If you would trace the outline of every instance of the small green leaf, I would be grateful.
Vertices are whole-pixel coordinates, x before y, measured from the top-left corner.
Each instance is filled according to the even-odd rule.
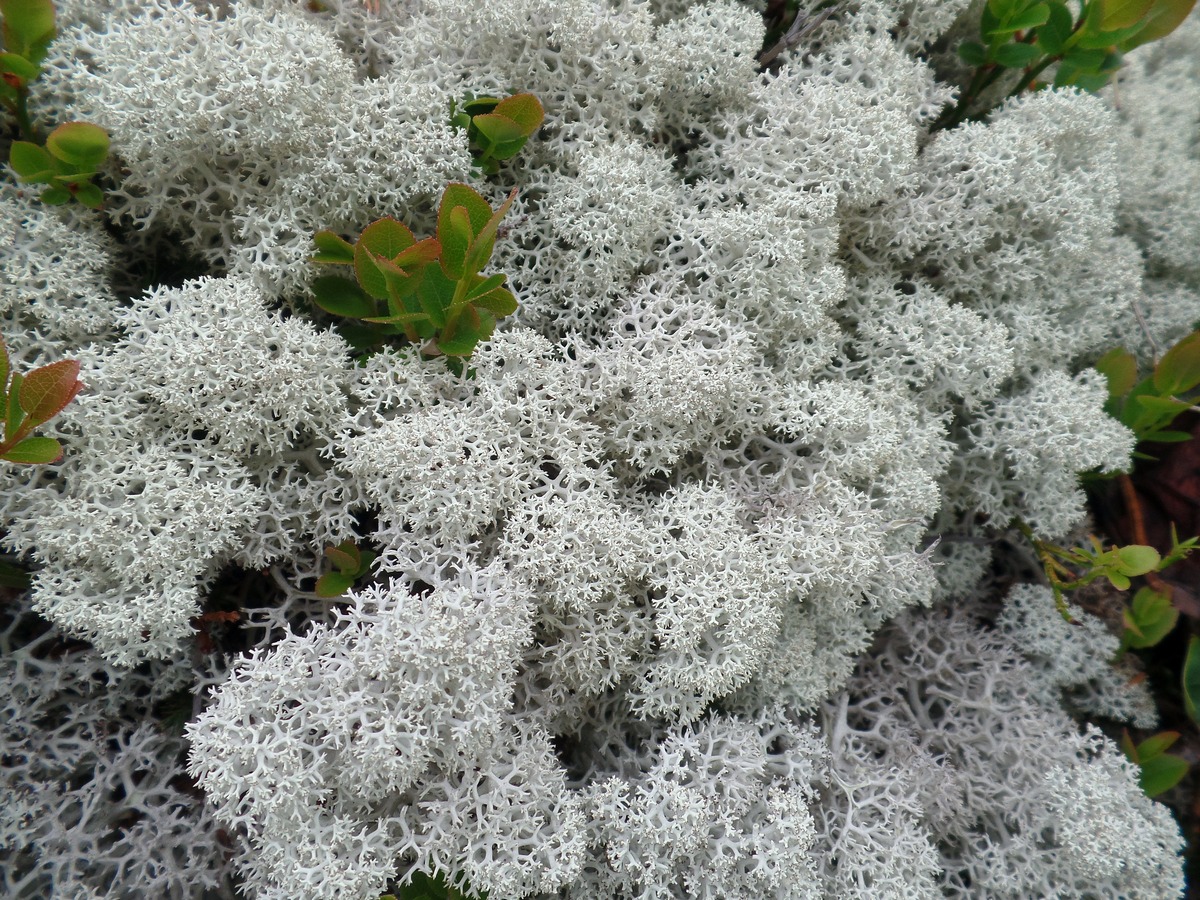
[[[439,206],[437,235],[442,247],[441,262],[446,275],[456,280],[463,276],[465,256],[473,238],[481,232],[492,216],[492,211],[486,200],[469,186],[459,183],[451,183],[445,189]],[[461,215],[454,212],[460,208],[464,211],[469,227],[465,229]]]
[[[494,330],[495,320],[491,315],[468,305],[460,317],[453,336],[439,336],[436,341],[437,348],[446,356],[469,356],[480,341],[489,338]]]
[[[473,299],[472,303],[477,307],[486,310],[491,313],[498,319],[512,314],[519,307],[513,294],[505,288],[495,288],[490,291]]]
[[[328,598],[339,597],[352,587],[356,579],[353,575],[343,573],[338,571],[324,573],[316,583],[315,592],[319,597]]]
[[[59,413],[84,386],[78,379],[80,364],[74,360],[63,360],[37,368],[26,375],[21,386],[19,400],[21,408],[28,416],[33,426],[45,423]]]
[[[987,54],[986,49],[981,43],[974,41],[964,41],[959,46],[957,51],[959,56],[964,62],[973,67],[979,67],[984,65],[987,61]]]
[[[40,195],[40,199],[44,204],[52,206],[64,205],[70,202],[71,198],[71,192],[66,188],[58,185],[45,189]]]
[[[1117,549],[1118,562],[1117,571],[1126,576],[1139,576],[1154,570],[1161,558],[1156,548],[1144,545],[1128,545]]]
[[[3,18],[3,36],[6,47],[34,60],[40,60],[46,46],[56,34],[55,12],[52,0],[0,0],[0,14]]]
[[[1126,576],[1117,571],[1109,571],[1105,573],[1107,578],[1112,585],[1119,590],[1127,590],[1131,585],[1130,579]]]
[[[1049,20],[1050,8],[1047,3],[1038,3],[1008,18],[1005,24],[1006,28],[1024,31],[1043,25]]]
[[[314,242],[318,252],[311,258],[315,262],[324,264],[347,265],[352,265],[354,261],[354,248],[352,244],[330,230],[321,230],[314,235]]]
[[[1177,395],[1190,390],[1200,383],[1200,332],[1192,332],[1169,349],[1160,360],[1153,373],[1153,382],[1160,394]]]
[[[1186,760],[1174,754],[1162,754],[1147,760],[1145,758],[1140,765],[1139,784],[1147,797],[1155,797],[1176,786],[1186,776],[1189,766]]]
[[[376,303],[355,283],[347,279],[336,276],[322,276],[314,280],[312,287],[315,303],[322,309],[334,315],[360,319],[377,313]]]
[[[1132,389],[1137,380],[1137,367],[1136,358],[1128,351],[1123,348],[1115,348],[1102,356],[1094,363],[1093,367],[1104,375],[1108,382],[1109,396],[1114,398],[1124,396]]]
[[[85,122],[69,122],[55,128],[46,139],[46,148],[53,157],[71,165],[79,167],[81,171],[93,171],[104,162],[108,154],[110,144],[108,134],[101,127]]]
[[[1037,43],[1047,55],[1056,56],[1062,52],[1065,42],[1072,33],[1074,26],[1073,16],[1064,2],[1050,2],[1049,7],[1048,21],[1038,29],[1036,35]]]
[[[1067,66],[1082,72],[1089,72],[1098,70],[1103,64],[1108,54],[1103,49],[1073,49],[1063,55],[1063,63]]]
[[[1200,638],[1193,634],[1190,638],[1181,677],[1183,695],[1187,712],[1193,721],[1200,723]]]
[[[520,126],[525,137],[531,136],[540,128],[544,118],[544,108],[536,96],[530,93],[523,93],[510,96],[500,101],[491,112],[509,118]]]
[[[63,451],[61,446],[57,440],[46,437],[30,437],[23,440],[3,454],[0,457],[10,462],[22,464],[46,464],[58,462],[62,457]]]
[[[360,245],[373,254],[390,260],[416,243],[413,233],[406,225],[391,217],[384,217],[372,223],[365,228],[356,242],[356,250]]]
[[[325,550],[325,555],[339,571],[347,573],[356,573],[360,567],[361,559],[361,552],[351,541],[345,541],[337,547],[327,546]]]
[[[1174,31],[1187,17],[1195,6],[1196,0],[1155,0],[1146,18],[1146,26],[1134,37],[1122,43],[1120,50],[1127,52],[1136,47],[1165,37]]]
[[[41,147],[34,143],[23,141],[14,141],[10,148],[10,164],[21,181],[28,183],[48,183],[54,175],[54,167],[53,158]]]
[[[1093,0],[1099,10],[1098,26],[1100,31],[1111,31],[1117,29],[1127,28],[1139,22],[1153,6],[1154,0]]]
[[[489,218],[481,229],[477,231],[468,249],[464,267],[468,271],[474,273],[482,269],[491,257],[494,247],[495,238],[500,222],[516,198],[518,189],[514,188],[506,199]]]
[[[485,146],[490,146],[498,143],[518,140],[523,142],[526,135],[520,124],[505,116],[493,113],[475,117],[472,122],[486,140]]]
[[[1130,27],[1082,35],[1075,46],[1085,49],[1105,49],[1117,47],[1123,42],[1138,34],[1145,26],[1146,22],[1138,22]]]
[[[1125,643],[1130,647],[1142,649],[1156,645],[1174,628],[1180,612],[1173,606],[1169,597],[1149,587],[1142,587],[1135,595],[1129,607],[1124,614],[1125,621],[1128,631],[1124,636]]]
[[[1164,731],[1145,739],[1137,746],[1138,759],[1145,760],[1151,759],[1170,749],[1181,735],[1179,731]]]
[[[2,338],[0,338],[0,395],[7,395],[8,385],[8,380],[10,369],[10,358],[5,344]]]
[[[438,259],[441,253],[441,247],[436,238],[425,238],[393,257],[391,262],[397,266],[403,268],[428,264]]]
[[[1193,435],[1187,432],[1169,430],[1149,432],[1143,439],[1155,443],[1179,443],[1188,441],[1193,439]]]
[[[995,62],[1007,68],[1025,68],[1041,57],[1041,51],[1037,46],[1024,43],[1011,43],[1002,45],[994,50],[991,55]]]
[[[30,573],[24,569],[5,560],[0,560],[0,586],[21,590],[26,590],[32,585],[32,579]]]
[[[102,208],[104,203],[104,196],[102,190],[96,185],[89,181],[85,181],[80,183],[74,193],[75,200],[88,208],[97,210]]]
[[[1137,748],[1135,746],[1129,733],[1128,729],[1122,729],[1122,736],[1120,742],[1120,746],[1123,753],[1130,761],[1136,764],[1140,761]]]
[[[0,73],[6,73],[14,75],[26,82],[32,81],[37,78],[41,70],[39,66],[20,54],[12,52],[0,52]]]

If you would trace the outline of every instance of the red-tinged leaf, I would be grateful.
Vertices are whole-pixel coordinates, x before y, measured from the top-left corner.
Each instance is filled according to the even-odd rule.
[[[41,71],[39,66],[20,54],[11,52],[0,52],[0,72],[14,75],[26,83],[32,81],[37,78]]]
[[[46,464],[58,462],[62,457],[63,451],[61,446],[57,440],[46,437],[28,437],[4,453],[0,457],[10,462],[22,464]]]
[[[1107,378],[1110,397],[1122,397],[1132,389],[1137,380],[1137,365],[1135,357],[1128,351],[1123,348],[1115,348],[1102,356],[1094,363],[1093,367]]]
[[[436,238],[425,238],[393,257],[391,261],[397,266],[404,268],[429,264],[437,260],[441,253],[441,246]]]
[[[338,570],[345,572],[356,572],[360,565],[361,555],[357,547],[351,542],[344,542],[337,547],[330,546],[326,547],[325,554]]]
[[[412,298],[421,282],[423,274],[419,268],[415,274],[399,267],[389,260],[380,256],[373,256],[373,262],[385,280],[389,310],[392,315],[417,311]]]
[[[314,235],[314,243],[317,248],[317,253],[311,258],[315,262],[324,264],[347,265],[352,265],[354,261],[354,248],[352,244],[330,230],[321,230]]]
[[[1120,45],[1120,49],[1125,52],[1143,44],[1158,40],[1172,33],[1189,16],[1197,0],[1155,0],[1146,18],[1146,27],[1133,37]]]
[[[1140,766],[1139,784],[1147,797],[1155,797],[1169,790],[1178,784],[1186,776],[1189,766],[1187,761],[1181,757],[1171,754],[1162,754],[1151,759],[1143,760]]]
[[[335,276],[323,276],[314,280],[312,287],[315,303],[322,309],[334,315],[360,319],[375,314],[377,310],[376,302],[365,294],[359,286],[348,279]]]
[[[356,245],[364,247],[374,255],[383,257],[390,260],[415,244],[415,237],[409,228],[394,218],[386,217],[369,224],[361,234]]]
[[[494,248],[495,237],[501,220],[513,203],[518,192],[515,187],[502,205],[490,216],[481,230],[477,231],[469,249],[464,264],[465,270],[474,273],[482,269],[490,258]]]
[[[1169,749],[1180,737],[1180,732],[1174,731],[1165,731],[1152,736],[1144,740],[1138,745],[1137,750],[1140,759],[1147,760],[1159,755]]]
[[[496,105],[492,112],[506,117],[519,125],[525,137],[530,136],[539,129],[544,119],[544,108],[536,96],[529,93],[522,93],[505,98]]]
[[[1170,348],[1156,366],[1153,377],[1155,387],[1161,394],[1176,395],[1190,390],[1200,383],[1200,332],[1193,332]]]
[[[337,572],[328,572],[321,576],[316,583],[315,592],[319,597],[331,599],[342,595],[353,586],[355,579],[353,575]]]
[[[47,422],[56,415],[70,402],[83,386],[78,377],[80,366],[76,360],[62,360],[33,370],[26,375],[20,390],[20,404],[34,426]]]
[[[362,242],[355,245],[354,257],[354,270],[360,286],[369,296],[379,300],[385,300],[389,297],[387,280],[376,260],[380,257],[369,250]]]
[[[108,154],[110,143],[108,134],[105,130],[91,123],[78,121],[65,123],[54,129],[46,139],[46,148],[50,155],[72,166],[78,167],[79,171],[93,171],[103,163]]]

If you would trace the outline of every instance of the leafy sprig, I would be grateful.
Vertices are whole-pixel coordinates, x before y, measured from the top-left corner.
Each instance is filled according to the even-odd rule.
[[[496,174],[499,169],[499,162],[512,158],[522,149],[527,141],[540,127],[544,119],[544,109],[537,97],[529,93],[520,93],[502,99],[490,96],[468,97],[461,106],[451,103],[451,124],[466,131],[475,165],[486,174]]]
[[[84,385],[78,380],[79,362],[72,360],[63,360],[40,367],[24,375],[12,371],[6,347],[0,339],[0,387],[3,393],[4,425],[3,438],[0,442],[0,459],[19,464],[45,464],[59,461],[63,453],[61,445],[54,438],[31,436],[34,429],[52,419],[70,402]]]
[[[393,218],[383,218],[369,225],[353,244],[330,231],[319,231],[314,238],[318,250],[313,260],[324,265],[352,267],[356,281],[338,276],[320,276],[313,285],[315,303],[327,312],[371,324],[342,329],[343,336],[354,346],[368,351],[397,336],[420,345],[425,356],[469,357],[478,343],[492,335],[497,319],[512,314],[518,306],[503,274],[480,275],[491,258],[500,221],[516,197],[516,190],[494,211],[482,196],[465,184],[453,183],[446,187],[439,208],[436,236],[418,241],[409,228]]]
[[[1139,443],[1150,441],[1160,443],[1182,442],[1191,439],[1191,434],[1169,428],[1175,419],[1193,406],[1195,399],[1191,394],[1200,386],[1200,330],[1180,340],[1163,355],[1150,375],[1138,381],[1137,360],[1125,349],[1117,348],[1105,354],[1093,366],[1108,379],[1109,397],[1105,408],[1108,413],[1134,432]],[[1139,450],[1133,456],[1144,459],[1153,459]]]
[[[1051,85],[1058,87],[1073,86],[1092,92],[1106,86],[1123,64],[1123,54],[1138,46],[1167,36],[1185,20],[1197,0],[1082,0],[1076,14],[1064,0],[988,0],[981,13],[979,40],[965,41],[958,48],[959,57],[976,70],[956,105],[947,109],[933,126],[933,130],[952,127],[968,118],[977,118],[991,110],[975,107],[981,94],[1009,71],[1021,70],[1021,77],[1008,96]],[[1056,66],[1052,80],[1039,80],[1049,67]]]

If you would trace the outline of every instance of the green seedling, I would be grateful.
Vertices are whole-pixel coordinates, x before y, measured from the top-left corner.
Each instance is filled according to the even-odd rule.
[[[952,127],[967,118],[979,118],[991,110],[973,108],[980,95],[1006,73],[1019,69],[1021,73],[1017,84],[1008,96],[1053,85],[1057,87],[1073,86],[1094,92],[1108,84],[1123,64],[1123,54],[1136,47],[1167,36],[1185,20],[1197,0],[1084,0],[1074,8],[1061,0],[988,0],[981,13],[979,40],[966,41],[958,47],[958,57],[975,69],[972,79],[956,105],[948,109],[934,125],[933,130]],[[1054,66],[1054,77],[1048,81],[1040,80],[1044,72]]]
[[[1106,411],[1133,431],[1139,442],[1169,443],[1190,440],[1190,433],[1170,429],[1175,419],[1194,405],[1193,395],[1200,383],[1200,331],[1189,334],[1168,350],[1158,362],[1151,374],[1139,381],[1136,359],[1126,349],[1117,348],[1107,353],[1095,363],[1095,368],[1107,377],[1109,390]],[[1142,452],[1135,452],[1135,458],[1153,459]]]
[[[452,183],[445,188],[439,209],[436,237],[417,240],[409,228],[393,218],[383,218],[367,226],[354,244],[329,231],[318,232],[314,239],[318,250],[313,259],[320,264],[353,268],[355,279],[323,275],[312,284],[316,304],[327,312],[359,321],[342,333],[351,344],[368,351],[397,336],[419,345],[426,357],[468,358],[478,343],[492,336],[497,319],[512,314],[518,305],[502,274],[480,275],[491,258],[500,221],[516,197],[515,189],[495,212],[481,195],[465,184]]]
[[[488,175],[498,173],[499,162],[514,157],[524,146],[527,141],[540,127],[544,119],[544,109],[534,94],[522,93],[503,98],[489,97],[469,97],[459,106],[451,103],[451,124],[466,131],[475,165]]]
[[[0,443],[0,459],[19,464],[45,464],[59,462],[64,451],[58,441],[52,438],[31,436],[34,429],[52,419],[70,402],[83,386],[78,380],[80,368],[78,361],[64,360],[37,368],[26,375],[11,372],[9,357],[4,344],[0,340],[0,389],[2,389],[5,414],[3,439]]]
[[[318,579],[315,589],[317,595],[324,598],[335,598],[341,596],[361,578],[370,574],[370,566],[377,556],[372,551],[359,549],[352,541],[344,541],[336,547],[330,546],[326,547],[325,555],[333,564],[336,570],[325,573]]]
[[[1139,781],[1141,788],[1148,797],[1154,797],[1169,790],[1180,782],[1188,772],[1189,764],[1183,757],[1165,752],[1181,737],[1179,732],[1169,731],[1156,734],[1135,745],[1127,730],[1122,735],[1121,746],[1127,758],[1139,767],[1140,772]]]

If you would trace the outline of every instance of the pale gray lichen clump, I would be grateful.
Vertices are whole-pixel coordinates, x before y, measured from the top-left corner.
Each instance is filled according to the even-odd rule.
[[[34,100],[46,116],[92,120],[112,135],[106,214],[131,243],[177,242],[210,273],[125,298],[122,245],[87,212],[41,208],[26,192],[0,187],[0,327],[18,366],[79,358],[87,390],[44,430],[66,447],[57,467],[0,467],[3,546],[37,567],[31,593],[5,611],[0,793],[0,891],[4,896],[370,898],[415,872],[439,872],[493,898],[1178,897],[1182,890],[1179,827],[1146,797],[1116,746],[1064,709],[1152,726],[1150,697],[1104,664],[1116,641],[1097,620],[1069,629],[1041,588],[1016,587],[994,627],[930,604],[973,596],[988,561],[986,541],[1018,517],[1049,539],[1081,524],[1080,471],[1125,467],[1134,436],[1103,413],[1105,381],[1087,365],[1112,344],[1169,342],[1200,315],[1198,122],[1200,21],[1130,56],[1119,98],[1054,90],[1009,101],[987,120],[931,135],[928,128],[958,88],[938,79],[924,52],[971,4],[854,0],[765,75],[755,63],[765,29],[755,3],[657,0],[383,0],[377,14],[357,0],[68,3]],[[442,187],[467,180],[493,202],[518,188],[492,263],[509,277],[521,307],[472,357],[468,379],[405,348],[357,362],[330,320],[305,306],[316,229],[352,234],[387,214],[431,235]],[[466,136],[449,125],[449,103],[469,93],[531,91],[546,107],[544,128],[489,182],[473,171]],[[346,539],[379,550],[373,581],[333,604],[312,595],[323,547]],[[272,575],[236,590],[245,644],[227,656],[197,641],[195,618],[255,569]]]

